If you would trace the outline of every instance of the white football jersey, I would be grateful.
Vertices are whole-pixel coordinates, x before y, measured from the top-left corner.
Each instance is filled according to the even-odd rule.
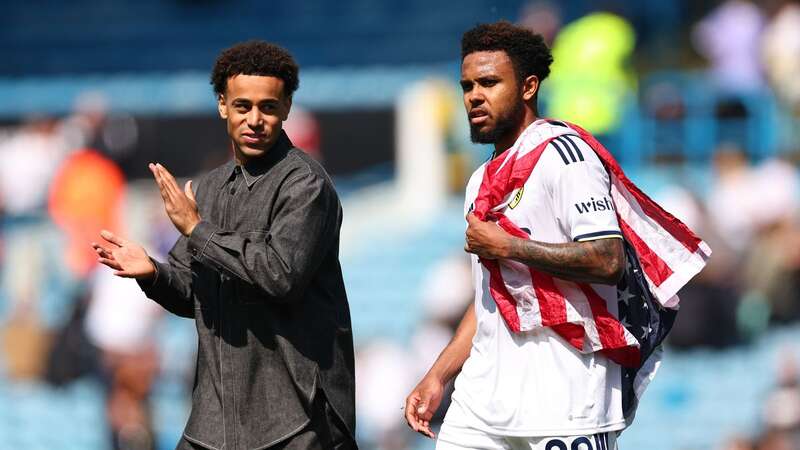
[[[510,331],[497,309],[488,287],[489,274],[473,254],[472,259],[477,327],[470,354],[455,382],[455,392],[445,421],[499,435],[516,436],[564,436],[599,433],[623,429],[625,425],[621,404],[620,366],[598,353],[582,354],[548,328],[515,334]],[[511,196],[503,213],[534,240],[549,243],[562,243],[607,238],[622,238],[611,198],[609,176],[596,154],[581,138],[572,133],[555,138],[544,151],[523,188]],[[485,164],[472,175],[466,190],[465,214],[472,210],[484,174]],[[616,316],[618,312],[616,286],[591,285],[606,302],[609,312]],[[541,135],[560,134],[559,123],[539,120],[528,127],[540,127]],[[579,289],[574,283],[556,279],[556,285],[569,301],[570,295]],[[537,145],[528,132],[528,145]]]

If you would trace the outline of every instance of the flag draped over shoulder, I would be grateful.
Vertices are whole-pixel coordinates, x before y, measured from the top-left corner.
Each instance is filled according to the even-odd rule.
[[[614,315],[608,310],[606,302],[588,283],[575,283],[568,299],[551,276],[515,261],[480,259],[489,274],[489,289],[508,328],[518,333],[548,326],[581,353],[600,352],[626,369],[632,385],[634,379],[643,375],[639,370],[659,345],[671,326],[679,301],[676,293],[704,267],[711,250],[706,244],[682,223],[650,199],[629,180],[611,154],[585,130],[573,124],[558,122],[548,122],[528,127],[513,146],[487,164],[473,211],[480,219],[496,221],[505,231],[520,238],[529,239],[528,235],[502,213],[514,196],[524,185],[550,141],[564,134],[579,136],[594,150],[608,172],[611,186],[611,196],[625,243],[628,264],[625,275],[618,286],[618,315]]]

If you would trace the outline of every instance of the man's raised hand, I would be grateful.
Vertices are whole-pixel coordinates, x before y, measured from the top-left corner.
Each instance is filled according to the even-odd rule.
[[[115,235],[109,231],[103,229],[99,235],[106,241],[106,245],[102,245],[95,242],[90,243],[98,255],[98,261],[103,264],[115,270],[114,275],[127,278],[135,278],[141,280],[147,280],[151,279],[155,276],[156,270],[155,266],[143,247],[137,244]]]
[[[197,224],[201,221],[195,197],[191,189],[191,181],[187,182],[183,190],[180,189],[175,179],[169,171],[160,164],[151,164],[147,165],[152,172],[159,188],[167,215],[175,226],[177,230],[185,236],[189,236]]]

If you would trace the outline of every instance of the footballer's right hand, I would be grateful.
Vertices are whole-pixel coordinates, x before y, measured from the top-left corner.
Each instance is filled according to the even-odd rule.
[[[405,407],[405,418],[410,428],[419,433],[432,439],[436,437],[430,427],[430,421],[439,406],[441,402],[444,390],[444,383],[434,376],[429,373],[420,382],[407,397]]]
[[[150,280],[155,276],[156,270],[155,265],[143,247],[135,243],[115,235],[109,231],[103,229],[99,235],[107,242],[106,247],[95,242],[91,244],[98,256],[98,262],[99,262],[115,270],[114,275],[127,278],[134,278],[145,281]]]

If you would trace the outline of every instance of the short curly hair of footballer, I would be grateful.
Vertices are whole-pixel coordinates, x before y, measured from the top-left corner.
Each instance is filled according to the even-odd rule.
[[[212,70],[210,82],[217,96],[224,94],[227,86],[228,78],[239,75],[272,76],[281,79],[284,83],[284,91],[290,98],[299,86],[299,68],[294,59],[288,51],[281,47],[264,41],[252,40],[237,44],[223,51],[217,59]]]
[[[545,43],[542,36],[526,29],[514,25],[506,21],[499,21],[491,24],[480,24],[464,33],[461,43],[462,49],[461,53],[462,61],[468,54],[484,51],[504,51],[510,58],[519,82],[531,75],[536,75],[540,83],[550,74],[550,66],[553,60],[550,50]]]

